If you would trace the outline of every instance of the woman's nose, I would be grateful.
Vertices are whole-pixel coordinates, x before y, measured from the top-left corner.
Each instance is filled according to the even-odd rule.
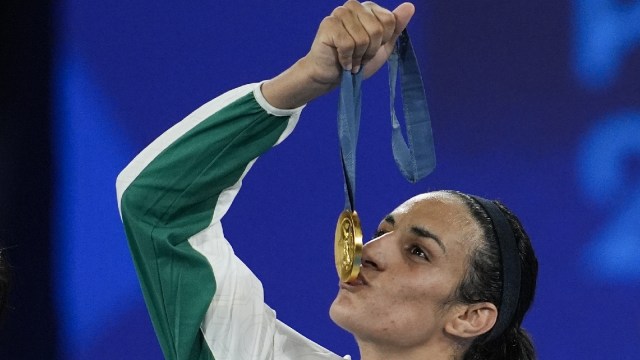
[[[362,259],[362,266],[373,270],[384,271],[387,265],[387,254],[389,252],[385,250],[392,241],[390,232],[368,242],[363,246]]]

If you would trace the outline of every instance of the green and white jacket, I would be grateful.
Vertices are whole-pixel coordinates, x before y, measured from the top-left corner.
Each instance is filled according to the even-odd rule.
[[[250,84],[230,91],[205,104],[163,134],[146,148],[122,171],[117,180],[118,205],[145,300],[165,358],[174,359],[258,360],[264,359],[320,360],[343,359],[304,337],[275,318],[275,312],[264,303],[262,284],[234,253],[231,246],[224,236],[220,221],[229,208],[241,186],[242,180],[257,158],[289,135],[297,123],[302,108],[290,110],[276,109],[266,102],[260,91],[260,84]]]

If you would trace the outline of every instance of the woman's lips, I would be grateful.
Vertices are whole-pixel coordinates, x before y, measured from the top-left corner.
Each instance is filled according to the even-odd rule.
[[[362,272],[360,272],[356,279],[352,280],[348,282],[341,282],[340,285],[341,288],[351,289],[354,288],[368,285],[368,283],[365,278],[362,274]]]

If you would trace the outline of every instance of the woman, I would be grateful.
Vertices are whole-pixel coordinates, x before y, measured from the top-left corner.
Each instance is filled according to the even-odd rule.
[[[406,2],[391,12],[375,4],[349,1],[323,20],[308,54],[276,78],[260,84],[251,84],[229,91],[201,107],[145,148],[117,178],[119,207],[146,302],[166,359],[337,359],[341,358],[307,339],[276,319],[273,311],[264,303],[262,285],[235,255],[219,224],[239,189],[243,179],[257,157],[286,138],[295,127],[304,104],[336,88],[343,69],[357,72],[364,63],[365,77],[373,74],[386,62],[396,40],[414,13],[413,5]],[[533,297],[537,265],[528,239],[516,218],[501,205],[455,192],[437,192],[417,196],[402,204],[381,222],[377,238],[364,245],[361,277],[342,285],[330,311],[332,320],[355,336],[363,359],[534,359],[532,345],[519,325]]]

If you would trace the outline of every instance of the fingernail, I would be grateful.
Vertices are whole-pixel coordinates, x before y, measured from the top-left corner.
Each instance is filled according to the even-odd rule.
[[[355,74],[357,74],[359,72],[360,68],[359,64],[358,66],[355,67],[352,72]]]

